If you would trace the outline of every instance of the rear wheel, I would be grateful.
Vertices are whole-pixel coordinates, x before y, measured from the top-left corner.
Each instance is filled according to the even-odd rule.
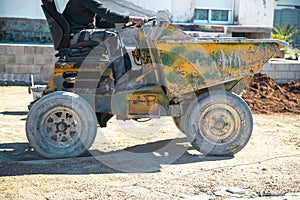
[[[233,155],[242,149],[248,142],[252,133],[253,127],[253,121],[251,111],[245,101],[235,94],[228,92],[221,91],[219,92],[212,92],[204,94],[195,100],[190,106],[185,116],[185,132],[189,138],[194,148],[207,155]]]
[[[95,138],[97,131],[97,121],[95,113],[89,104],[81,97],[73,93],[65,92],[54,92],[43,97],[36,102],[31,109],[28,115],[26,123],[26,129],[27,137],[32,147],[34,147],[38,153],[47,158],[56,158],[75,157],[85,153],[92,144]]]

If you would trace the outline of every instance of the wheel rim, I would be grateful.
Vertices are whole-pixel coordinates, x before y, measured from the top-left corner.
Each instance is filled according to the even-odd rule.
[[[70,109],[62,107],[61,107],[50,110],[46,115],[46,119],[44,122],[45,131],[47,140],[51,143],[56,146],[62,147],[66,147],[70,146],[76,142],[80,137],[80,133],[81,121],[79,117],[75,112]]]
[[[225,104],[215,104],[206,108],[201,114],[199,118],[199,123],[198,125],[201,133],[205,139],[211,143],[215,144],[228,142],[236,137],[238,134],[241,126],[239,114],[235,110],[235,109]]]

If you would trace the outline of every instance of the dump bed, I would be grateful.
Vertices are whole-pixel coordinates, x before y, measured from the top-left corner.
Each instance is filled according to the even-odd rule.
[[[186,34],[172,25],[165,23],[161,28],[150,34],[158,51],[168,87],[170,95],[179,96],[183,94],[192,92],[223,83],[228,83],[232,82],[230,87],[233,87],[235,83],[247,76],[254,74],[260,71],[264,64],[271,58],[280,52],[280,50],[285,44],[279,40],[261,39],[231,38],[194,38]]]

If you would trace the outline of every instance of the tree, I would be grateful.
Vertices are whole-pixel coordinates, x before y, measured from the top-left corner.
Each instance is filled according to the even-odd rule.
[[[272,39],[277,39],[285,41],[289,43],[293,43],[296,37],[300,34],[300,29],[299,31],[296,27],[296,25],[291,25],[289,24],[285,25],[275,24],[274,29],[273,27],[273,32],[271,36]]]

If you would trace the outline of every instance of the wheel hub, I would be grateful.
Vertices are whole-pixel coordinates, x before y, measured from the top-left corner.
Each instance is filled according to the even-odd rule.
[[[220,119],[216,121],[214,125],[214,128],[218,130],[220,130],[224,129],[225,125],[225,122],[221,119],[220,121]]]
[[[56,127],[57,131],[60,132],[65,132],[68,128],[67,124],[65,122],[61,122],[57,124]]]
[[[201,132],[205,138],[213,143],[222,143],[226,141],[227,140],[229,140],[235,136],[237,132],[237,128],[239,127],[238,120],[238,116],[234,110],[234,109],[226,105],[222,104],[216,104],[218,105],[213,105],[204,110],[204,111],[201,115],[199,121],[199,127],[201,131]]]
[[[72,110],[71,110],[63,108],[59,109],[55,109],[51,111],[48,115],[48,117],[45,126],[46,132],[48,136],[53,141],[51,142],[57,143],[61,145],[67,146],[73,143],[79,137],[77,123],[79,120],[78,116],[74,114]]]

